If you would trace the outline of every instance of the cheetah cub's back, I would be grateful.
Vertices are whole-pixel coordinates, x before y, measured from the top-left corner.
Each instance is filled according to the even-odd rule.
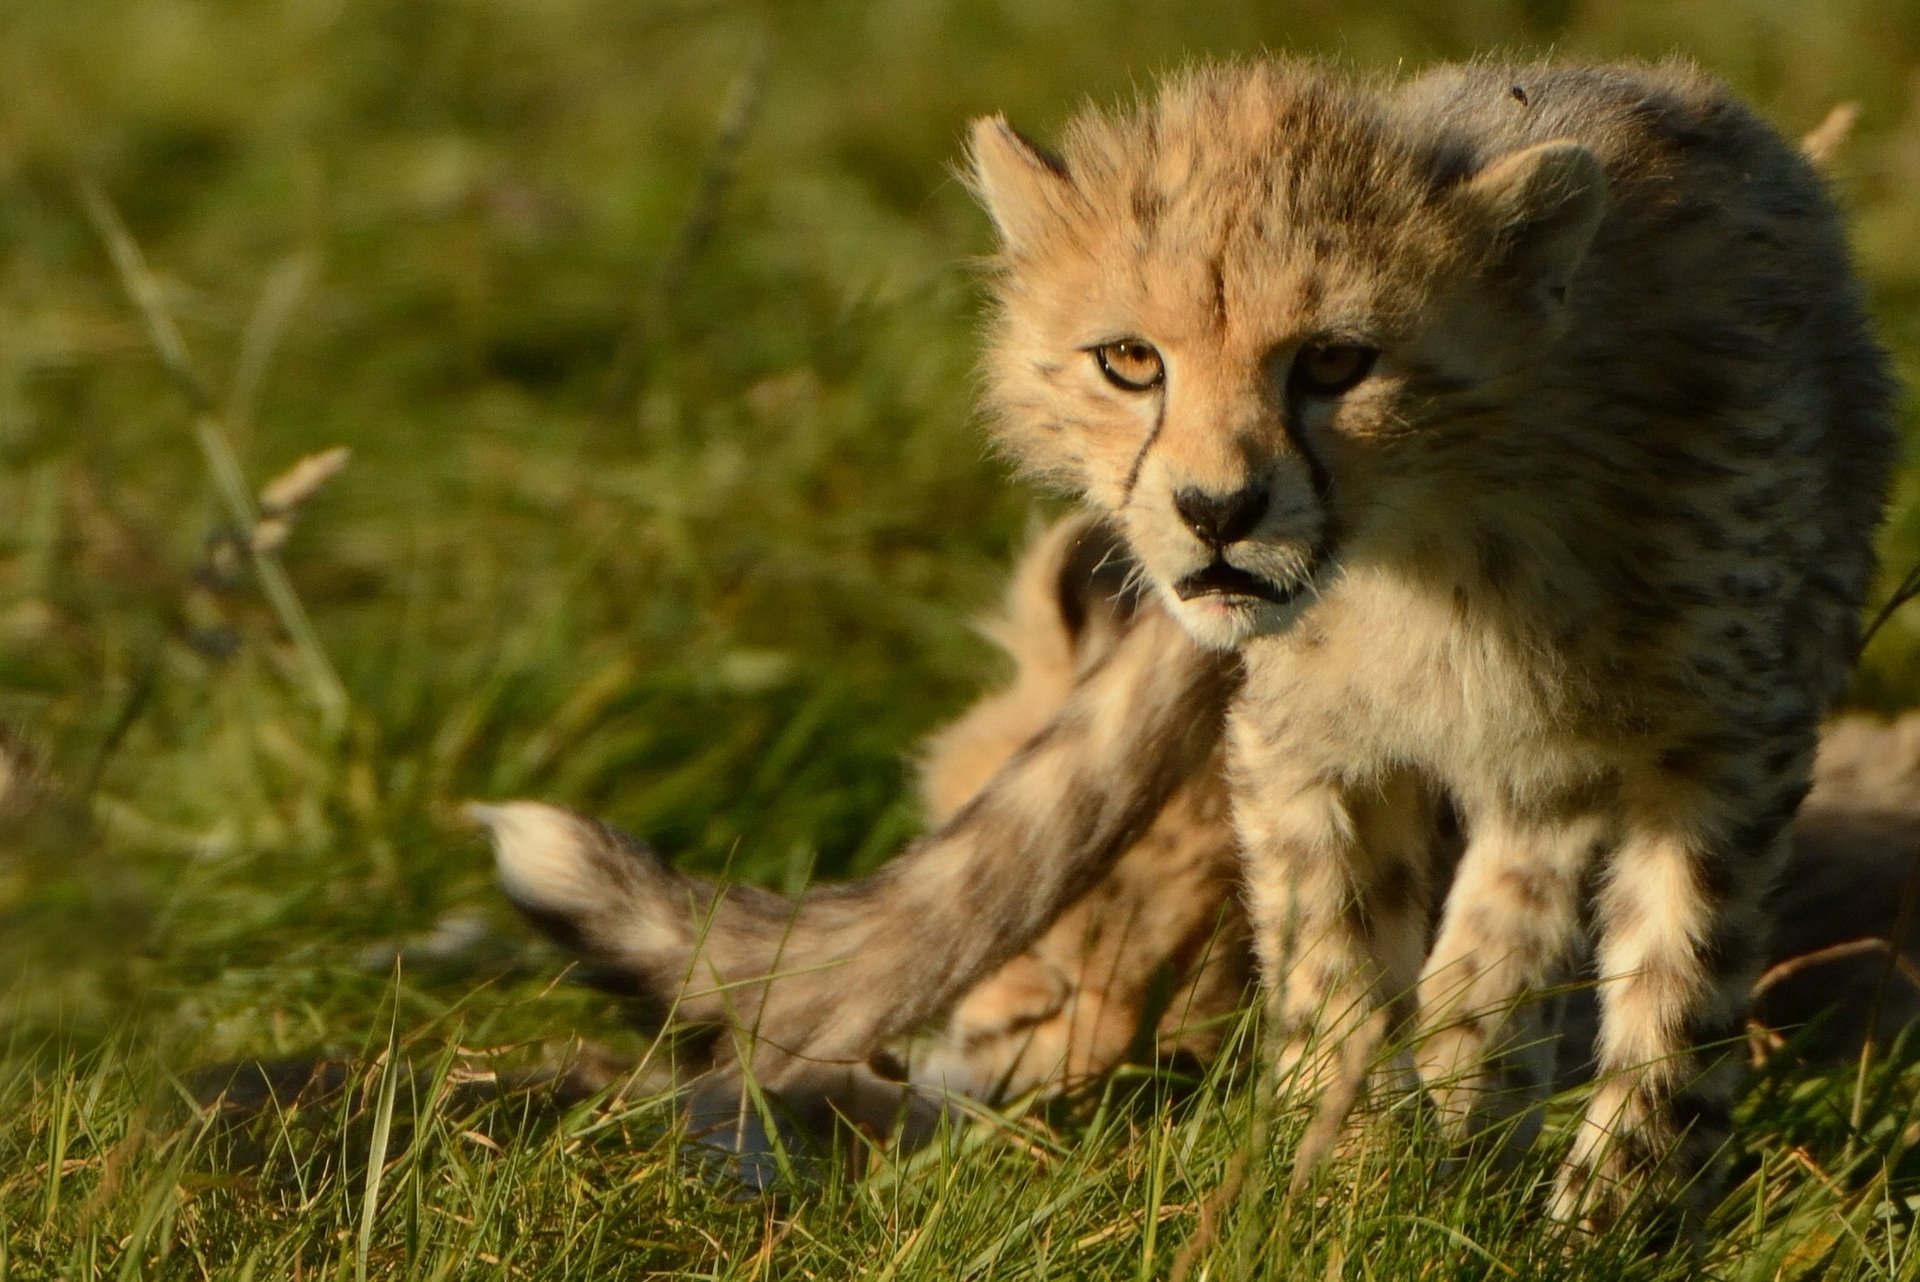
[[[1551,982],[1590,917],[1602,976],[1601,1084],[1563,1171],[1555,1205],[1567,1217],[1604,1218],[1645,1178],[1688,1190],[1726,1134],[1730,1040],[1764,933],[1759,904],[1808,778],[1817,722],[1849,669],[1892,448],[1888,364],[1870,334],[1833,205],[1803,157],[1719,85],[1685,66],[1463,65],[1395,87],[1347,81],[1310,64],[1265,62],[1194,70],[1132,112],[1078,117],[1055,156],[991,119],[973,131],[974,181],[1000,232],[988,390],[999,442],[1033,474],[1081,492],[1116,524],[1168,609],[1201,643],[1240,651],[1247,679],[1229,714],[1229,758],[1246,887],[1282,1078],[1322,1103],[1298,1171],[1329,1149],[1384,1036],[1397,1026],[1413,1035],[1415,1067],[1458,1137],[1518,1149],[1529,1140],[1545,1080],[1533,994]],[[1426,939],[1437,802],[1456,804],[1469,842],[1430,950]]]

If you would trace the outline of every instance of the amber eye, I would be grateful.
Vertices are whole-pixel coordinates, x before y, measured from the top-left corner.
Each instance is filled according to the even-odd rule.
[[[1103,375],[1118,388],[1139,393],[1159,386],[1164,380],[1165,372],[1163,360],[1158,350],[1144,340],[1128,338],[1093,347],[1092,352]]]
[[[1302,347],[1294,360],[1289,377],[1294,390],[1304,395],[1325,398],[1341,395],[1365,379],[1371,371],[1379,354],[1376,349],[1353,343],[1316,343]]]

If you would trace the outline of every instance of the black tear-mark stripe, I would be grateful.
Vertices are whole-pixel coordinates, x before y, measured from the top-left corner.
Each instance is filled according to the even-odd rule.
[[[1288,444],[1305,463],[1315,495],[1324,510],[1328,507],[1332,489],[1332,478],[1330,472],[1311,448],[1299,426],[1302,417],[1298,397],[1290,393],[1287,397],[1280,425]]]
[[[1167,390],[1164,386],[1158,403],[1154,422],[1131,463],[1124,481],[1121,498],[1122,509],[1129,504],[1147,456],[1155,444],[1162,431],[1166,413]]]

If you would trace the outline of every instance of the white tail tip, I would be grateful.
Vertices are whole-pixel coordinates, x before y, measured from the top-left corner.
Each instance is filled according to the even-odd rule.
[[[507,894],[526,908],[571,915],[603,904],[607,893],[586,849],[591,839],[575,816],[557,807],[529,801],[514,801],[497,804],[469,803],[462,810],[468,818],[489,830],[494,846],[499,877]]]

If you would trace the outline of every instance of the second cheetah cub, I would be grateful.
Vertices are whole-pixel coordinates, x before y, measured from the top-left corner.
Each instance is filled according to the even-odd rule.
[[[1536,1003],[1590,922],[1601,983],[1597,1086],[1556,1184],[1557,1215],[1600,1224],[1640,1192],[1697,1198],[1728,1126],[1733,1041],[1765,934],[1761,902],[1808,779],[1818,723],[1849,669],[1893,447],[1889,364],[1871,335],[1834,207],[1806,159],[1718,84],[1681,64],[1588,67],[1482,63],[1440,69],[1399,85],[1352,81],[1311,63],[1269,61],[1194,69],[1130,111],[1081,113],[1052,154],[991,118],[972,132],[972,181],[999,234],[986,396],[1000,444],[1031,474],[1079,492],[1118,529],[1166,612],[1142,617],[1040,733],[939,833],[868,881],[791,901],[682,878],[604,828],[530,804],[493,812],[508,893],[684,1017],[745,1030],[720,1056],[775,1083],[823,1059],[857,1063],[1034,938],[1144,827],[1224,735],[1245,890],[1281,1087],[1319,1101],[1297,1174],[1327,1152],[1389,1033],[1405,1033],[1416,1072],[1456,1136],[1526,1144],[1544,1084]],[[1443,797],[1462,818],[1466,848],[1429,942],[1436,820]]]

